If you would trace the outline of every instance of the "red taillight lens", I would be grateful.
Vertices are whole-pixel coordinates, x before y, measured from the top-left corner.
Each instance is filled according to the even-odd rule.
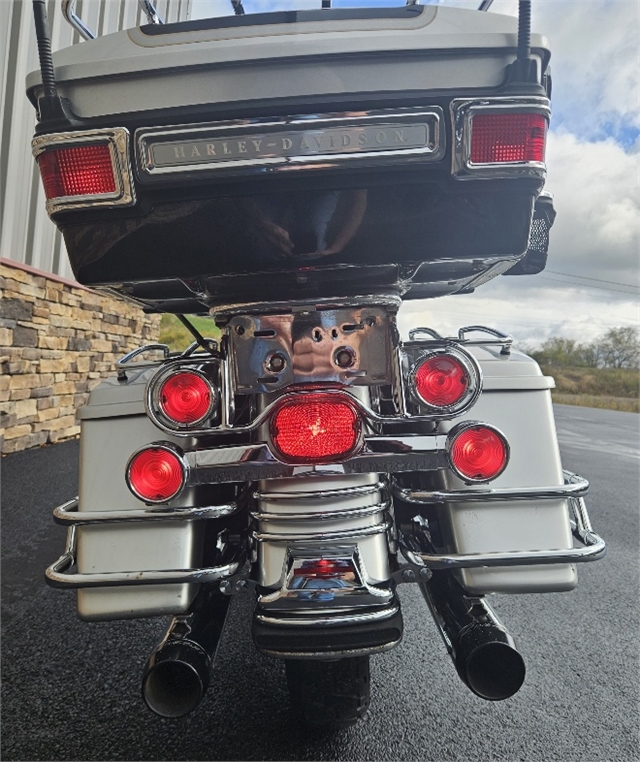
[[[272,416],[270,429],[272,442],[278,454],[286,461],[303,463],[329,461],[347,457],[355,451],[360,439],[361,419],[354,406],[345,395],[307,394],[303,396],[286,400]]]
[[[111,150],[108,144],[85,145],[45,151],[38,156],[38,162],[47,199],[62,197],[109,194],[115,192],[117,188],[114,173]]]
[[[469,381],[467,371],[460,361],[449,355],[441,354],[430,357],[419,365],[414,373],[414,381],[416,392],[425,403],[437,407],[444,407],[453,405],[461,400],[467,392]]]
[[[181,491],[186,479],[185,467],[178,455],[170,450],[158,447],[150,447],[139,452],[131,459],[127,471],[127,483],[134,494],[143,500],[150,502],[165,502],[173,498]]]
[[[504,436],[494,429],[481,425],[475,425],[463,429],[452,437],[450,443],[449,456],[452,466],[463,478],[475,481],[485,481],[497,477],[504,469],[508,463],[509,455],[508,445]]]
[[[353,563],[345,560],[337,559],[316,559],[304,561],[296,571],[296,576],[311,577],[323,579],[340,578],[349,573],[354,574],[355,570]]]
[[[520,162],[544,162],[547,121],[541,114],[495,113],[497,114],[478,114],[473,117],[471,123],[471,137],[470,160],[473,164]]]
[[[213,397],[211,385],[200,375],[190,372],[179,372],[169,377],[161,386],[159,392],[159,405],[165,416],[174,422],[182,424],[191,424],[203,420],[211,411],[213,404]]]

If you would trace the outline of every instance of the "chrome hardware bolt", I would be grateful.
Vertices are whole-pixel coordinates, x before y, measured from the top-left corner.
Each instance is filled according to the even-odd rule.
[[[334,354],[334,363],[339,367],[343,369],[350,368],[355,364],[356,356],[354,350],[348,347],[341,347]]]
[[[265,366],[267,370],[274,373],[278,373],[282,371],[286,366],[286,359],[281,353],[275,353],[268,357],[265,363]]]
[[[415,581],[415,574],[413,570],[411,569],[407,569],[402,572],[402,577],[405,582],[411,582]]]

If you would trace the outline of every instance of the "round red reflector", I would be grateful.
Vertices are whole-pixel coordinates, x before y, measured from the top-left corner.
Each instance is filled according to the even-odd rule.
[[[289,399],[278,408],[271,419],[271,440],[278,453],[287,461],[308,463],[339,459],[349,456],[358,444],[360,432],[360,417],[349,400],[335,395],[309,394],[303,397]]]
[[[165,416],[175,423],[190,424],[203,420],[210,412],[212,407],[212,393],[211,388],[207,381],[199,375],[189,372],[179,372],[169,377],[161,386],[159,392],[159,405]]]
[[[498,476],[507,465],[509,456],[507,443],[503,436],[493,429],[479,425],[464,429],[453,438],[450,449],[450,459],[453,467],[463,478],[480,481],[490,480]]]
[[[183,463],[177,455],[169,450],[151,447],[143,450],[136,454],[129,463],[127,479],[130,488],[136,496],[146,501],[155,502],[165,502],[176,496],[182,488],[185,480],[185,471]]]
[[[460,401],[466,394],[469,381],[467,371],[460,361],[449,355],[441,354],[430,357],[421,364],[414,373],[414,379],[416,391],[419,396],[425,403],[438,407],[450,406]]]

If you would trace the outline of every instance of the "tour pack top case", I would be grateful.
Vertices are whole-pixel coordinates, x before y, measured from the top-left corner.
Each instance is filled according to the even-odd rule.
[[[41,120],[33,146],[43,177],[49,213],[63,233],[75,277],[84,284],[112,289],[155,309],[172,312],[202,312],[228,304],[305,298],[335,298],[390,293],[407,299],[465,292],[506,271],[536,272],[524,266],[534,220],[550,227],[552,206],[542,191],[545,177],[544,150],[549,116],[548,42],[532,34],[528,61],[535,71],[529,82],[513,73],[518,51],[517,18],[437,6],[408,5],[404,7],[275,12],[137,27],[62,49],[53,55],[58,92],[67,105],[67,120]],[[36,105],[43,92],[41,74],[35,71],[27,80],[29,96]]]

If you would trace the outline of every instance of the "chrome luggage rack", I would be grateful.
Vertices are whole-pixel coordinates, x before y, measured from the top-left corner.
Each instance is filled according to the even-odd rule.
[[[593,530],[584,499],[589,487],[588,481],[576,474],[564,470],[564,486],[541,488],[501,489],[479,488],[451,492],[414,490],[402,488],[394,482],[392,488],[395,495],[407,502],[417,504],[428,504],[461,501],[495,502],[500,501],[566,499],[570,517],[570,523],[573,537],[582,547],[567,549],[529,550],[455,554],[440,554],[431,549],[428,553],[416,543],[411,543],[409,538],[403,537],[400,542],[401,551],[410,564],[422,568],[451,570],[467,568],[557,564],[596,561],[606,554],[606,545],[603,539]],[[419,539],[430,545],[425,534],[421,534]]]
[[[234,560],[216,567],[189,569],[83,573],[68,571],[76,565],[77,551],[77,527],[143,522],[200,520],[221,518],[236,512],[238,505],[234,502],[215,506],[182,508],[152,507],[137,510],[93,512],[78,512],[78,497],[54,509],[54,520],[58,523],[68,526],[68,530],[65,551],[45,572],[46,582],[52,587],[66,589],[92,588],[120,586],[198,583],[202,584],[215,582],[231,577],[239,571],[244,559]]]

